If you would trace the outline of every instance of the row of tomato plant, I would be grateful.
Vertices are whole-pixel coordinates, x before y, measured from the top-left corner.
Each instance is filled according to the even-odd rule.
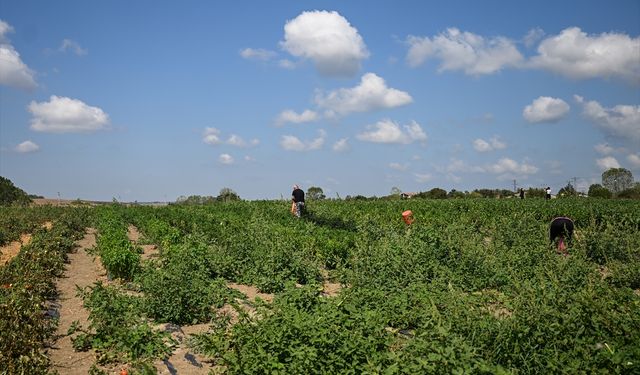
[[[45,352],[46,347],[51,341],[56,328],[55,314],[50,303],[57,293],[55,286],[56,277],[62,276],[68,252],[73,250],[75,240],[81,238],[87,223],[88,212],[83,209],[52,210],[20,208],[21,212],[11,210],[10,215],[14,214],[17,221],[30,217],[32,221],[26,220],[24,227],[33,230],[31,243],[23,246],[18,255],[5,265],[0,267],[0,374],[36,374],[48,372],[49,361]],[[44,217],[48,220],[54,220],[54,226],[49,230],[41,226]]]

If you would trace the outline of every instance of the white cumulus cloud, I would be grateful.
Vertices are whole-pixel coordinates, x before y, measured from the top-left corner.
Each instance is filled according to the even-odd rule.
[[[401,126],[398,124],[388,119],[384,119],[373,125],[368,125],[365,132],[358,134],[357,138],[362,141],[378,143],[401,144],[409,144],[415,142],[426,142],[428,137],[422,128],[417,122],[413,121],[408,125]]]
[[[108,128],[110,122],[109,117],[101,108],[90,106],[80,100],[52,95],[48,102],[44,102],[38,103],[33,101],[29,104],[28,109],[32,116],[30,128],[35,131],[55,133],[69,133],[92,132]]]
[[[309,151],[321,149],[326,139],[326,132],[321,129],[319,133],[318,137],[311,140],[305,141],[300,140],[299,138],[291,135],[286,135],[282,136],[280,144],[283,149],[289,151],[295,151],[300,152],[305,151]]]
[[[330,92],[325,95],[319,92],[316,96],[315,101],[318,106],[328,111],[330,115],[333,114],[344,115],[355,112],[367,112],[382,109],[393,108],[408,104],[413,101],[412,97],[406,92],[387,87],[385,80],[373,73],[367,73],[362,76],[359,86],[351,88],[343,88]]]
[[[32,70],[21,60],[20,55],[10,43],[7,34],[13,32],[13,27],[4,21],[0,20],[0,85],[4,85],[26,90],[34,89],[37,85],[35,78],[35,72]]]
[[[357,73],[360,68],[362,60],[370,57],[366,46],[358,32],[343,16],[334,11],[306,11],[286,23],[284,29],[285,33],[284,40],[280,43],[282,48],[293,56],[311,60],[322,75],[331,76],[351,76]]]
[[[630,105],[617,105],[612,108],[606,108],[596,101],[587,101],[583,98],[576,95],[575,98],[578,103],[582,104],[584,116],[597,125],[602,130],[610,136],[640,144],[640,105],[636,106]]]
[[[234,159],[231,155],[224,153],[220,155],[218,159],[219,163],[226,165],[230,165],[234,163]]]
[[[245,48],[239,52],[242,58],[249,59],[267,61],[277,56],[277,53],[273,51],[262,49]]]
[[[570,109],[569,105],[563,99],[540,96],[532,102],[532,104],[526,106],[523,111],[523,116],[529,123],[555,122],[559,121],[566,116]]]
[[[304,123],[316,121],[319,117],[317,112],[310,110],[305,110],[299,114],[292,110],[285,110],[281,112],[276,120],[276,124],[281,125],[288,123]]]
[[[15,151],[19,152],[20,153],[29,153],[38,151],[40,148],[40,146],[30,140],[25,141],[19,144],[15,147]]]
[[[221,131],[216,128],[212,127],[206,127],[203,133],[203,141],[204,143],[212,145],[216,145],[222,143],[221,139],[220,138],[220,132]]]
[[[612,156],[608,156],[600,159],[597,159],[596,162],[597,166],[602,170],[606,170],[612,168],[620,168],[620,165],[616,158]]]
[[[481,152],[487,152],[506,148],[507,144],[503,142],[497,137],[493,137],[488,141],[479,138],[473,141],[473,146],[476,151]]]
[[[636,83],[640,83],[640,37],[632,38],[626,34],[614,33],[605,33],[598,35],[589,35],[576,26],[562,30],[558,35],[548,37],[539,44],[537,56],[532,57],[530,62],[531,66],[548,70],[561,75],[576,79],[601,78],[612,77],[631,80]]]
[[[337,141],[336,141],[332,147],[333,151],[338,152],[345,152],[349,150],[350,148],[348,141],[348,138],[343,138]]]
[[[627,157],[628,162],[631,164],[632,168],[636,169],[640,169],[640,154],[629,154]]]
[[[257,139],[252,139],[248,142],[239,136],[235,134],[232,134],[228,139],[226,142],[227,144],[238,147],[244,147],[255,146],[259,144],[259,140]]]
[[[415,67],[420,65],[430,58],[436,58],[440,60],[439,71],[460,70],[469,75],[479,75],[496,73],[505,67],[518,66],[523,61],[523,57],[516,47],[514,42],[504,37],[497,37],[487,38],[468,32],[463,32],[456,28],[449,28],[445,32],[431,38],[425,37],[409,36],[406,41],[409,46],[407,60],[410,66]]]
[[[60,45],[59,51],[64,52],[68,51],[69,50],[76,54],[76,55],[81,56],[87,55],[88,51],[87,49],[81,47],[79,43],[73,40],[69,39],[64,39],[61,46]]]

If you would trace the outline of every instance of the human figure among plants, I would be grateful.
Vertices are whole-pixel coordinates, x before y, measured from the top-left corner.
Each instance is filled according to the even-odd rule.
[[[293,185],[292,198],[292,204],[291,211],[296,217],[300,218],[304,212],[305,206],[305,196],[304,192],[298,184]]]
[[[574,228],[574,223],[570,218],[564,217],[558,217],[553,219],[550,225],[550,241],[556,244],[556,251],[564,256],[568,255],[567,244],[571,242],[571,240]]]

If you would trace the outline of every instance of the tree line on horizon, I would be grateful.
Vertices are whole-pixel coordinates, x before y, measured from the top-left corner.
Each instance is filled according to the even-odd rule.
[[[375,196],[367,197],[363,195],[347,195],[344,200],[389,200],[410,198],[415,199],[452,199],[475,198],[508,198],[517,197],[519,193],[506,189],[496,189],[482,188],[471,191],[461,191],[454,189],[448,191],[438,187],[416,193],[405,193],[397,187],[393,187],[389,195],[379,197]],[[634,182],[633,174],[625,168],[610,168],[601,175],[602,184],[591,184],[586,195],[587,197],[596,198],[640,199],[640,182]],[[41,196],[31,195],[14,185],[10,179],[0,176],[0,206],[15,205],[27,205],[31,203],[33,198],[41,198]],[[173,204],[182,205],[205,205],[243,200],[232,188],[223,187],[217,196],[201,195],[179,196]],[[307,189],[306,194],[308,200],[316,200],[331,199],[342,200],[337,193],[335,198],[327,198],[322,188],[317,186],[312,186]],[[585,196],[585,194],[578,192],[573,184],[569,183],[558,191],[557,197],[568,197]],[[526,198],[545,198],[545,189],[530,187],[524,191]]]

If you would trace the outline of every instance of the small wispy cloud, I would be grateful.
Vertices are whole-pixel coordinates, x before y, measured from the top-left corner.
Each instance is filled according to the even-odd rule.
[[[72,52],[78,56],[83,56],[88,54],[88,50],[86,48],[82,48],[79,43],[73,40],[69,39],[64,39],[61,45],[58,50],[61,52],[71,51]]]

